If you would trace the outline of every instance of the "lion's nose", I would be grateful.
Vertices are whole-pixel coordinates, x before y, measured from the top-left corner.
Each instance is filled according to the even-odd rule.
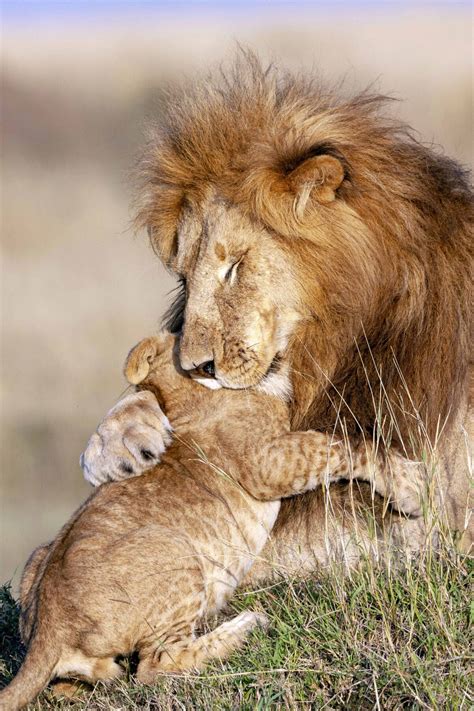
[[[213,360],[209,360],[198,364],[193,362],[191,367],[185,370],[191,370],[197,372],[195,373],[200,373],[206,376],[214,378],[215,376],[215,365]]]
[[[215,365],[213,360],[210,360],[200,365],[198,368],[211,377],[215,377]]]
[[[208,336],[208,329],[195,327],[185,330],[180,341],[180,362],[182,369],[188,371],[195,370],[199,370],[209,376],[213,377],[214,359],[214,354]]]
[[[187,354],[181,353],[180,362],[181,360],[181,367],[185,370],[189,371],[192,370],[199,371],[205,374],[210,377],[215,377],[215,365],[214,360],[210,360],[209,358],[193,358],[188,356]]]

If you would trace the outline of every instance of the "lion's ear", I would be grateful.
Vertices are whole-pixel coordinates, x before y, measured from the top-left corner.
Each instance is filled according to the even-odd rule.
[[[325,154],[312,156],[304,160],[287,174],[287,181],[291,190],[295,195],[295,211],[300,216],[304,211],[309,199],[312,198],[323,204],[331,202],[335,199],[335,192],[344,180],[345,170],[340,160],[333,156]]]

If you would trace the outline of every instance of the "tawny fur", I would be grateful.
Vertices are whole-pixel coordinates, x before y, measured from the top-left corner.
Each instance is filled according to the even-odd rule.
[[[350,462],[344,446],[321,432],[317,440],[306,433],[290,433],[289,403],[259,387],[252,390],[209,390],[196,383],[177,364],[175,335],[165,334],[142,341],[129,355],[126,366],[127,380],[153,392],[169,416],[174,430],[174,440],[158,466],[147,475],[101,486],[82,506],[50,545],[37,548],[28,562],[20,585],[21,633],[29,652],[13,684],[0,694],[1,708],[15,709],[24,706],[54,677],[75,677],[87,681],[115,678],[122,672],[115,657],[139,651],[138,679],[151,684],[160,672],[199,669],[210,657],[222,658],[242,643],[248,633],[263,617],[249,611],[196,639],[195,628],[205,615],[220,610],[261,552],[279,512],[279,497],[293,495],[341,477],[364,476],[370,452],[364,447]],[[389,495],[393,485],[390,469],[372,469],[375,487],[384,495]],[[416,505],[416,492],[401,484],[406,505]],[[318,460],[318,468],[308,464]]]
[[[473,539],[469,497],[472,418],[468,411],[472,320],[472,197],[466,174],[458,164],[417,141],[410,128],[386,116],[386,97],[365,93],[346,99],[308,77],[262,68],[255,56],[243,53],[230,70],[171,94],[140,162],[136,225],[147,228],[156,253],[183,280],[183,290],[169,316],[170,327],[182,331],[182,364],[188,368],[214,359],[217,377],[225,387],[247,387],[263,377],[276,354],[290,364],[292,385],[291,428],[336,432],[357,447],[361,440],[380,439],[380,450],[393,447],[417,460],[433,460],[432,498],[441,518],[464,537],[465,550]],[[289,540],[320,561],[326,556],[311,543],[326,511],[321,491],[284,504],[275,531],[282,564],[288,561]],[[426,532],[420,522],[396,523],[395,534],[421,547]],[[354,508],[342,486],[331,491],[343,509]],[[367,492],[355,493],[355,507],[364,510]]]

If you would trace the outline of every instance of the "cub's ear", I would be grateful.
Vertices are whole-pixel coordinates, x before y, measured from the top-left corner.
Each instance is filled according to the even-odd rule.
[[[340,160],[332,155],[324,154],[309,157],[287,173],[287,182],[295,197],[295,211],[299,216],[303,213],[309,199],[313,198],[324,204],[331,202],[335,199],[335,192],[344,180],[345,170]]]
[[[153,337],[146,338],[139,342],[128,354],[124,368],[124,373],[126,378],[130,384],[136,385],[143,381],[149,373],[151,364],[157,355],[157,339]]]
[[[156,336],[146,338],[139,342],[128,354],[124,368],[124,373],[126,378],[130,384],[136,385],[140,383],[150,374],[150,370],[156,359],[161,355],[160,364],[173,363],[173,354],[177,340],[176,336],[165,330],[163,330]]]

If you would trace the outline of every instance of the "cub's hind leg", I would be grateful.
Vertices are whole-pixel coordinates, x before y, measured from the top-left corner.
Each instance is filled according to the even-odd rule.
[[[188,637],[163,649],[158,649],[140,659],[137,671],[138,680],[146,684],[153,684],[158,674],[165,672],[181,672],[199,670],[208,662],[213,659],[225,659],[234,651],[243,645],[249,633],[257,626],[267,626],[267,620],[265,616],[256,612],[245,611],[234,618],[223,623],[213,631],[197,638]]]
[[[21,638],[24,643],[28,642],[34,624],[36,603],[35,597],[37,580],[39,581],[43,568],[43,564],[50,550],[51,544],[44,544],[35,549],[28,560],[23,572],[21,579],[19,593],[19,599],[21,612],[19,624]]]
[[[30,594],[37,577],[40,567],[47,555],[50,549],[50,544],[43,544],[35,549],[28,559],[21,577],[19,593],[19,600],[22,608],[26,607],[30,601]]]

